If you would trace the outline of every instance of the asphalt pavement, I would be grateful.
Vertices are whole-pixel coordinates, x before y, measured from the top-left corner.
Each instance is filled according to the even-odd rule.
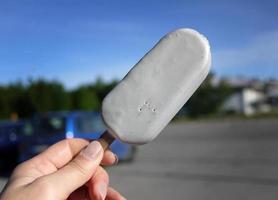
[[[175,123],[168,126],[157,139],[149,144],[139,147],[135,159],[134,163],[124,163],[114,167],[108,168],[111,179],[111,185],[123,193],[127,199],[136,200],[160,200],[164,199],[205,200],[271,200],[278,200],[278,119],[264,119],[266,120],[222,121],[196,122]],[[4,179],[0,185],[4,185],[5,179]]]

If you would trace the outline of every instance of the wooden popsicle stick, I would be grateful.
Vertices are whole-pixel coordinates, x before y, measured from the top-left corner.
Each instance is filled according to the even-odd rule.
[[[108,149],[111,144],[112,144],[115,139],[110,133],[106,130],[101,136],[98,140],[101,144],[104,150],[104,151]]]

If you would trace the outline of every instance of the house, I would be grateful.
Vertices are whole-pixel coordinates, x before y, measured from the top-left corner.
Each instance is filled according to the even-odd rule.
[[[266,90],[267,101],[272,108],[278,110],[278,83],[276,82],[277,83],[273,83],[269,84]]]
[[[231,113],[236,113],[243,114],[247,116],[250,116],[259,113],[263,113],[268,112],[272,109],[270,107],[266,102],[266,95],[261,91],[254,89],[250,87],[241,87],[235,90],[237,91],[229,97],[223,104],[221,110],[222,112]]]

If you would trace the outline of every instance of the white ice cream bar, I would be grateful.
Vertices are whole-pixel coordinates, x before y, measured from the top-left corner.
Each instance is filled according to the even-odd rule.
[[[103,120],[107,127],[110,134],[124,142],[136,144],[141,144],[149,142],[154,139],[171,120],[192,95],[204,80],[209,72],[211,61],[211,55],[208,40],[202,35],[196,31],[191,29],[179,29],[166,35],[132,68],[124,78],[103,100],[102,111]]]

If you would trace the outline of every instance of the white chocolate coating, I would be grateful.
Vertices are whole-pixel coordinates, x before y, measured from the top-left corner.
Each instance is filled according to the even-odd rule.
[[[143,144],[149,142],[155,138],[170,121],[192,95],[200,85],[208,74],[211,63],[211,56],[209,44],[206,38],[195,30],[189,29],[179,29],[166,35],[134,66],[124,78],[103,100],[102,111],[103,120],[107,127],[110,134],[124,142],[136,144]]]

